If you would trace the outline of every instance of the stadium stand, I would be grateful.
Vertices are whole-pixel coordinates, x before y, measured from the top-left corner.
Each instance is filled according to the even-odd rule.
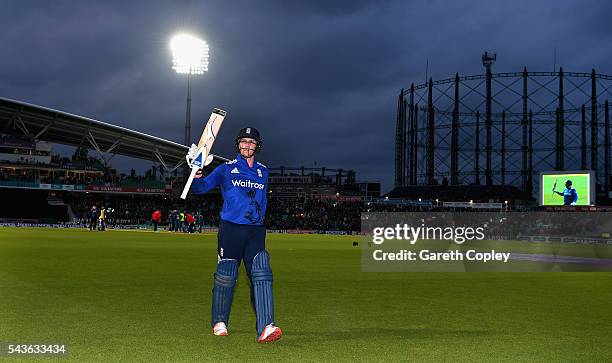
[[[40,190],[24,189],[16,189],[0,188],[0,200],[2,200],[2,204],[9,207],[0,208],[0,219],[18,221],[30,221],[38,223],[47,223],[68,222],[70,219],[70,207],[55,200],[48,201],[48,192]]]
[[[503,202],[508,201],[513,204],[520,201],[529,202],[534,200],[529,194],[519,189],[515,186],[507,185],[492,185],[490,188],[485,185],[446,185],[426,185],[399,187],[386,194],[387,198],[399,198],[411,200],[425,199],[432,200],[437,199],[441,201],[467,201],[471,200],[475,202]]]
[[[136,131],[84,117],[0,97],[0,195],[4,208],[0,208],[0,218],[39,221],[75,222],[86,224],[89,212],[93,206],[107,208],[107,225],[143,225],[150,222],[152,211],[159,209],[162,214],[161,226],[171,226],[181,212],[194,214],[200,226],[218,226],[222,200],[218,191],[203,196],[191,197],[184,201],[177,197],[183,184],[176,172],[183,162],[187,146]],[[379,182],[357,182],[354,170],[281,166],[270,167],[269,196],[266,224],[272,230],[359,231],[361,212],[398,212],[456,210],[469,210],[477,206],[479,211],[534,207],[533,198],[514,186],[449,185],[444,182],[440,185],[416,186],[397,188],[381,197]],[[118,173],[108,163],[110,153],[153,161],[156,165],[140,176],[133,169],[129,174]],[[75,153],[70,157],[53,154],[52,143],[58,143],[75,147]],[[208,170],[227,159],[217,156]],[[96,157],[89,155],[90,149],[96,151]]]

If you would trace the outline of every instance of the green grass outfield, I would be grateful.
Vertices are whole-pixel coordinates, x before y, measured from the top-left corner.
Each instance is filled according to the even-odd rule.
[[[250,306],[248,283],[242,267],[230,321],[230,337],[211,336],[209,324],[212,277],[216,264],[215,234],[193,235],[128,231],[91,232],[80,230],[0,228],[0,342],[29,343],[58,342],[67,344],[70,354],[57,361],[201,361],[205,360],[266,361],[387,361],[610,361],[612,354],[612,273],[360,273],[360,248],[351,246],[354,236],[291,235],[269,234],[267,241],[274,273],[277,324],[284,330],[283,338],[272,345],[256,344],[255,319]],[[24,361],[51,359],[26,357]]]

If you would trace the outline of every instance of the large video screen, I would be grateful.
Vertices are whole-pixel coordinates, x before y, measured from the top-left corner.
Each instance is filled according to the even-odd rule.
[[[553,171],[549,172],[542,172],[540,175],[540,196],[539,201],[542,206],[585,206],[594,205],[595,201],[595,186],[594,173],[591,171],[578,171],[564,172]]]

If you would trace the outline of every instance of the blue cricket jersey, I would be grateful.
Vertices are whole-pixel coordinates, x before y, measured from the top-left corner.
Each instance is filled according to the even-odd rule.
[[[564,201],[564,205],[570,205],[578,201],[578,196],[576,190],[573,188],[570,189],[566,188],[563,192]]]
[[[251,169],[243,156],[239,154],[235,159],[224,163],[215,168],[208,176],[202,178],[194,179],[192,187],[195,194],[202,194],[220,186],[224,201],[220,216],[222,220],[238,224],[249,225],[263,225],[267,202],[266,196],[267,192],[268,171],[266,166],[256,161]]]

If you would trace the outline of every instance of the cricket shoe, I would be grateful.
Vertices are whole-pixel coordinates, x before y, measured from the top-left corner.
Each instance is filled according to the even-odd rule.
[[[274,326],[274,324],[270,324],[266,326],[264,330],[259,337],[258,340],[259,343],[267,343],[272,342],[281,338],[282,334],[282,330],[278,327]]]
[[[227,328],[225,323],[223,322],[219,322],[215,324],[213,328],[213,334],[217,336],[227,336],[228,334]]]

